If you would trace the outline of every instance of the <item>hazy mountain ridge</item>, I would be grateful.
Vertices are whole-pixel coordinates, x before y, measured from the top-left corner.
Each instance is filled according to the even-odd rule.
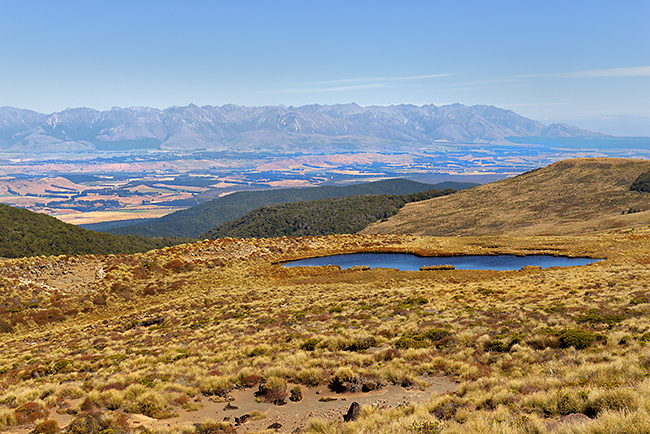
[[[436,141],[465,142],[489,142],[511,137],[545,136],[552,137],[604,137],[604,135],[562,124],[545,125],[519,115],[512,111],[484,105],[467,106],[458,104],[440,106],[430,105],[361,106],[354,104],[332,105],[311,105],[299,107],[272,106],[248,107],[232,105],[199,107],[191,104],[183,107],[171,107],[163,110],[145,107],[119,108],[103,111],[86,108],[74,108],[47,115],[11,107],[0,107],[0,149],[17,152],[68,151],[91,151],[98,148],[109,149],[111,144],[127,144],[134,148],[156,145],[163,149],[255,150],[286,147],[290,150],[293,145],[320,147],[324,145],[343,146],[348,150],[363,149],[379,149],[386,146],[397,147],[436,147]]]

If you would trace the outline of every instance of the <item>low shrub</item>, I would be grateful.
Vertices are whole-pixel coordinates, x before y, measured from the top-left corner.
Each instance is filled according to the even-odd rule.
[[[632,298],[629,303],[633,305],[643,304],[648,303],[650,303],[650,300],[647,295],[643,294],[642,295],[638,295]]]
[[[564,348],[574,347],[576,350],[584,349],[592,345],[596,339],[596,335],[595,334],[585,330],[576,328],[577,329],[569,329],[562,331],[559,337],[560,338],[561,346]]]
[[[586,313],[577,317],[575,321],[579,323],[600,324],[605,324],[610,327],[627,319],[626,315],[620,314],[615,314],[603,313],[599,311],[591,309]]]
[[[31,434],[56,434],[60,432],[58,424],[55,420],[47,420],[42,422],[35,427],[36,428],[29,433]]]
[[[39,419],[43,419],[47,417],[49,413],[47,409],[40,405],[34,402],[29,402],[22,405],[16,409],[14,411],[15,420],[17,425],[22,425],[26,424],[31,423]]]
[[[362,385],[358,378],[350,368],[346,367],[339,367],[336,371],[330,380],[329,387],[331,390],[337,393],[352,392],[356,392],[361,389]]]
[[[320,342],[318,339],[314,338],[310,338],[306,340],[301,344],[301,348],[306,351],[314,351]]]
[[[300,386],[296,385],[291,389],[290,396],[290,401],[295,402],[301,401],[303,398],[302,390]]]
[[[377,345],[377,341],[374,337],[370,336],[371,337],[358,338],[354,340],[354,341],[344,348],[347,351],[363,351],[368,349]]]
[[[264,402],[273,403],[277,405],[281,405],[286,404],[286,400],[288,395],[286,390],[287,388],[287,383],[284,379],[272,376],[267,379],[265,383],[258,386],[258,391],[254,395]]]
[[[452,331],[442,328],[433,328],[417,334],[406,335],[398,339],[395,345],[399,348],[407,349],[410,348],[425,348],[432,344],[436,344],[452,336]],[[444,345],[448,345],[447,341]]]

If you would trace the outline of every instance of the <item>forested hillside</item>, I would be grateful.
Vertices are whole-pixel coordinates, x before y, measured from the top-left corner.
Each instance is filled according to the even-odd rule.
[[[262,207],[236,220],[228,222],[206,233],[201,237],[212,239],[228,237],[241,238],[264,238],[288,236],[327,235],[356,233],[371,223],[395,215],[406,203],[428,199],[454,193],[453,189],[433,190],[405,195],[373,195],[323,199]]]
[[[132,236],[119,236],[89,231],[74,225],[64,223],[54,217],[0,204],[0,256],[12,258],[30,256],[72,254],[110,254],[143,252],[154,249],[181,243],[186,240],[176,238],[148,238]]]
[[[454,183],[428,184],[402,179],[392,179],[344,186],[326,186],[255,191],[243,191],[224,196],[190,208],[170,214],[161,218],[134,225],[108,230],[107,232],[120,235],[163,236],[196,237],[226,222],[237,219],[262,206],[312,200],[360,195],[378,195],[383,194],[396,195],[416,193],[432,189],[438,189],[453,188],[458,190],[471,187],[477,184],[467,183]]]

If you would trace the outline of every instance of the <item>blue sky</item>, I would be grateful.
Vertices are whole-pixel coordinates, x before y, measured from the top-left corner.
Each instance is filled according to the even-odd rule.
[[[105,110],[113,106],[149,106],[161,108],[192,103],[199,105],[294,105],[356,102],[361,105],[388,104],[488,104],[505,108],[546,123],[559,121],[620,135],[650,135],[650,2],[646,0],[446,1],[245,1],[88,1],[0,1],[0,106],[14,106],[48,113],[82,105]]]

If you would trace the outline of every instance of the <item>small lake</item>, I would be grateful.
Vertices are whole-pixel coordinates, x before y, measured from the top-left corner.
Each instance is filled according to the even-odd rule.
[[[518,270],[525,266],[539,266],[543,268],[577,266],[587,265],[602,260],[589,258],[572,258],[560,256],[544,255],[533,255],[527,256],[505,255],[487,256],[483,255],[467,256],[423,257],[410,254],[392,253],[356,253],[304,259],[283,263],[284,267],[339,265],[343,270],[356,266],[368,266],[372,268],[394,268],[404,271],[416,271],[425,266],[452,265],[455,269],[468,270]]]

